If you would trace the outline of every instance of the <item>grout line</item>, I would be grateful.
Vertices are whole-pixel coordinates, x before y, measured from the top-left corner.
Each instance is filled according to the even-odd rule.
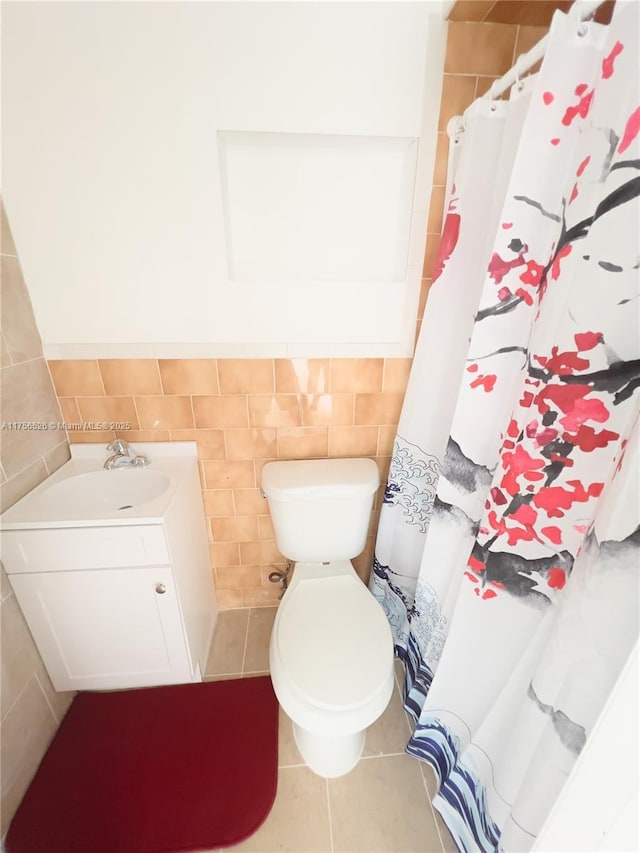
[[[516,32],[514,41],[514,45],[511,65],[514,66],[517,60],[517,49],[520,32],[521,25],[519,23],[516,27]]]
[[[328,778],[325,778],[326,787],[327,807],[329,827],[330,849],[331,853],[333,853],[334,849],[333,829],[332,824],[332,819],[330,803],[329,780]]]
[[[243,653],[242,664],[242,675],[244,675],[244,666],[246,657],[247,643],[248,645],[249,626],[251,617],[251,613],[253,608],[248,608],[249,613],[248,614],[247,623]]]
[[[159,365],[159,359],[157,358],[153,360],[155,360],[156,366],[156,370],[158,375],[160,388],[160,394],[166,397],[163,383],[162,376]]]
[[[48,698],[47,693],[39,679],[37,672],[34,672],[34,676],[42,693],[52,715],[57,725],[59,725],[61,721],[58,718],[58,717],[50,703]]]
[[[443,853],[444,853],[444,843],[441,835],[440,830],[431,798],[427,785],[425,776],[420,766],[418,769],[420,774],[427,797],[427,799],[438,838],[440,842]]]
[[[106,397],[106,389],[100,366],[100,359],[94,359],[102,387],[104,393],[101,395]],[[111,395],[114,396],[116,395]]]
[[[18,366],[36,361],[40,359],[44,359],[48,367],[48,363],[42,354],[38,356],[20,361],[13,361],[13,360],[5,339],[5,346],[9,352],[9,356],[11,360],[11,364],[3,365],[3,369],[5,368]]]
[[[487,18],[490,13],[492,12],[496,5],[495,1],[485,13],[480,22],[482,23],[487,22]]]
[[[18,259],[18,255],[6,252],[0,252],[0,256]]]
[[[45,471],[47,471],[47,467],[44,461],[44,457],[45,456],[41,455],[29,463],[23,468],[16,472],[6,479],[5,483],[1,484],[4,486],[25,472],[30,468],[40,462],[44,465]],[[6,477],[6,470],[5,475]],[[36,484],[39,485],[40,483]]]
[[[195,412],[193,402],[193,395],[189,394],[190,407],[191,411],[192,419],[192,425],[191,429],[193,430],[197,429],[196,425]]]
[[[28,687],[32,679],[35,675],[35,671],[27,681],[23,688],[22,688],[9,707],[2,716],[0,720],[0,724],[3,723],[6,718],[11,711],[19,700]]]

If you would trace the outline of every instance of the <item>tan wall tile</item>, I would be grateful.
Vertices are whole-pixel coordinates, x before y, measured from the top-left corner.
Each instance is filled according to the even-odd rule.
[[[236,513],[239,515],[258,515],[268,513],[268,508],[267,501],[263,496],[260,488],[255,488],[251,489],[238,489],[234,490],[234,497]]]
[[[229,609],[242,608],[243,606],[243,599],[241,589],[221,589],[223,588],[217,590],[217,599],[218,605],[221,610]]]
[[[262,427],[297,426],[301,425],[301,414],[299,400],[296,395],[276,394],[272,395],[249,395],[249,422],[251,426]]]
[[[446,131],[448,121],[453,117],[462,114],[466,108],[471,104],[475,97],[476,79],[475,75],[464,76],[451,74],[444,74],[438,127],[438,131]]]
[[[275,462],[275,459],[253,459],[253,467],[255,474],[256,482],[256,486],[262,486],[262,470],[267,463],[268,462]]]
[[[128,442],[167,442],[171,440],[169,430],[115,430],[116,438],[120,438]]]
[[[228,488],[235,489],[256,487],[253,461],[215,461],[202,462],[207,489],[213,489]]]
[[[281,555],[276,546],[275,541],[265,540],[254,542],[242,542],[239,544],[240,552],[240,561],[242,565],[280,565],[285,563],[285,558]]]
[[[375,546],[375,536],[367,536],[367,543],[363,552],[352,561],[354,568],[361,579],[367,586],[369,581]]]
[[[105,393],[110,396],[131,395],[161,395],[162,391],[157,361],[153,359],[112,359],[110,360],[98,360],[99,367],[103,382]]]
[[[191,429],[194,425],[191,398],[187,396],[172,396],[168,397],[160,396],[152,396],[148,397],[135,397],[141,429]]]
[[[275,533],[270,515],[260,515],[258,519],[259,539],[264,540],[275,540]]]
[[[205,514],[210,517],[221,517],[234,515],[235,511],[233,495],[233,491],[229,489],[211,490],[207,489],[203,491],[203,497],[205,510]]]
[[[353,425],[354,395],[350,393],[332,393],[330,394],[306,395],[301,397],[302,413],[302,423],[306,426],[314,426]]]
[[[109,424],[108,429],[115,429],[115,424],[128,423],[132,429],[139,429],[138,417],[133,397],[81,397],[77,399],[82,422],[88,422]],[[153,427],[142,424],[143,429]]]
[[[301,358],[297,359],[275,359],[275,371],[276,393],[296,393],[317,394],[329,391],[330,369],[330,359],[310,359]]]
[[[419,320],[423,319],[428,297],[428,294],[431,287],[432,281],[430,278],[423,278],[421,282],[421,286],[418,309],[417,316]]]
[[[453,21],[482,21],[495,4],[496,0],[457,0],[448,15],[448,20]]]
[[[104,388],[97,360],[52,360],[48,362],[56,392],[59,397],[97,396],[104,395]]]
[[[257,518],[254,516],[234,516],[236,517],[218,518],[211,518],[211,526],[214,542],[252,542],[258,539],[258,529]]]
[[[219,393],[219,388],[216,359],[160,359],[159,367],[164,394],[171,395],[210,395]]]
[[[351,426],[349,427],[330,427],[329,432],[329,457],[348,457],[375,456],[377,451],[378,437],[378,426]]]
[[[431,280],[434,274],[440,242],[440,234],[428,234],[427,238],[423,268],[423,278]]]
[[[268,587],[259,587],[243,589],[243,607],[271,607],[277,604],[279,600],[279,596],[281,591],[278,585],[273,584]]]
[[[276,454],[276,428],[249,428],[247,429],[225,429],[226,457],[231,460],[250,460],[262,458],[274,458]]]
[[[278,458],[285,459],[299,459],[321,457],[327,456],[328,450],[328,427],[282,427],[277,429],[277,440]]]
[[[213,543],[209,545],[211,563],[213,567],[217,568],[231,566],[236,566],[240,565],[240,555],[238,543],[232,542],[224,542],[220,543]]]
[[[412,358],[397,358],[392,359],[385,359],[383,383],[383,392],[394,392],[403,393],[405,392],[408,379],[412,364]]]
[[[389,456],[392,454],[397,428],[396,426],[380,426],[378,429],[378,439],[377,456]]]
[[[437,135],[437,142],[435,162],[434,166],[433,183],[434,186],[446,186],[448,162],[449,140],[445,131],[439,131]]]
[[[274,391],[274,371],[272,359],[220,359],[218,365],[220,388],[221,394],[230,394],[269,393]]]
[[[482,75],[503,75],[512,65],[516,33],[515,27],[491,23],[468,23],[450,22],[449,27],[444,69],[446,74],[468,73]]]
[[[231,589],[238,590],[245,588],[256,587],[260,585],[260,568],[256,566],[236,566],[232,567],[220,567],[215,569],[215,575],[216,587],[221,590],[227,590]],[[236,606],[243,606],[241,603]]]
[[[96,430],[90,431],[75,431],[69,432],[69,439],[71,444],[97,443],[106,445],[112,442],[116,438],[115,431]]]
[[[331,359],[331,392],[370,392],[381,391],[382,385],[383,359],[374,358]]]
[[[75,424],[80,423],[81,419],[79,410],[75,397],[59,397],[58,400],[61,410],[63,421],[68,424]]]
[[[170,431],[170,441],[195,441],[198,446],[198,456],[201,461],[225,458],[224,432],[220,429],[178,429]]]
[[[432,190],[428,220],[428,233],[441,233],[442,227],[445,196],[445,186],[434,186]]]
[[[378,456],[374,460],[378,466],[380,478],[380,482],[383,484],[387,484],[391,458],[392,457],[382,457]]]
[[[397,424],[402,406],[404,395],[400,393],[383,393],[379,394],[357,394],[355,404],[355,424],[375,424],[380,425]]]
[[[495,80],[500,78],[493,76],[477,76],[476,79],[476,88],[475,97],[477,98],[482,96],[487,93],[489,89]]]
[[[196,427],[201,428],[248,427],[247,396],[193,396],[193,408]]]

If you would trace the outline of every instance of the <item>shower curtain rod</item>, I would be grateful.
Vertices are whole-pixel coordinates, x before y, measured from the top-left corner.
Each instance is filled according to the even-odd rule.
[[[547,34],[527,52],[518,57],[513,67],[497,80],[479,100],[494,100],[506,91],[534,66],[537,62],[543,58],[547,47],[549,36]],[[604,0],[575,0],[568,14],[579,24],[594,14]],[[457,116],[451,119],[447,128],[448,135],[452,137],[464,129],[464,118],[467,111],[461,116]]]

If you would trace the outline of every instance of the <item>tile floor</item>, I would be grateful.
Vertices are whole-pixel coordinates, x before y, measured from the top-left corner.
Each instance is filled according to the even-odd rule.
[[[428,766],[406,755],[404,751],[410,732],[409,719],[403,709],[397,683],[387,710],[368,731],[363,758],[352,772],[339,779],[328,780],[318,777],[305,766],[297,750],[288,718],[280,711],[278,790],[274,807],[259,832],[231,850],[271,853],[282,851],[297,853],[454,853],[456,848],[440,817],[432,808],[428,791],[433,791],[434,778]],[[204,680],[248,677],[269,673],[268,645],[276,607],[221,611],[219,615]],[[401,665],[396,662],[396,681],[400,677]]]

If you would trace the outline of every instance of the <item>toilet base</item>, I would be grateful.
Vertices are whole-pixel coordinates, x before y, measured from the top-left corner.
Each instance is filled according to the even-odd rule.
[[[319,734],[306,730],[293,722],[293,731],[296,744],[307,766],[316,774],[325,778],[336,778],[344,775],[354,768],[360,759],[364,748],[366,729],[347,735],[332,736]]]

